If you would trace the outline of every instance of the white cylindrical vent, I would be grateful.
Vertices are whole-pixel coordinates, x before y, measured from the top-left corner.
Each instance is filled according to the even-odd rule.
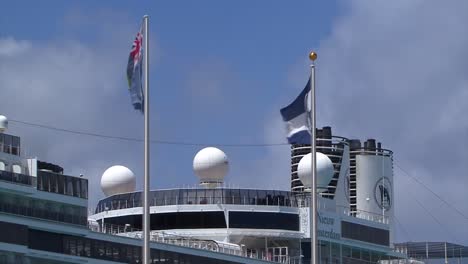
[[[3,131],[7,130],[8,126],[8,121],[7,117],[6,117],[2,115],[0,115],[0,133],[5,132]]]

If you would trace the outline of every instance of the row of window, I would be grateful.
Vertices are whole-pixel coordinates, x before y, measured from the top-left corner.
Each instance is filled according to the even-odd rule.
[[[0,212],[8,213],[43,219],[67,223],[85,226],[87,225],[87,207],[76,206],[48,201],[44,200],[34,199],[23,196],[5,193],[0,193]]]
[[[178,205],[187,204],[230,204],[253,205],[286,206],[291,207],[298,207],[298,202],[295,195],[290,192],[286,191],[246,189],[229,189],[217,188],[215,189],[185,189],[163,190],[151,191],[150,196],[151,206]],[[132,193],[128,193],[115,195],[100,201],[96,209],[96,213],[102,212],[108,210],[115,210],[142,206],[142,196],[141,192],[136,192]]]
[[[11,172],[7,170],[7,164],[0,160],[0,180],[23,184],[37,186],[37,190],[55,193],[87,199],[88,199],[88,179],[80,178],[44,171],[38,171],[37,177],[33,177],[28,175],[22,174],[22,169],[21,165],[15,164],[11,165]]]
[[[35,186],[36,184],[36,177],[34,177],[27,175],[9,172],[10,171],[4,171],[0,170],[0,180],[18,184],[28,185],[31,186]]]
[[[0,152],[19,156],[20,154],[20,139],[19,137],[6,134],[0,133]]]
[[[88,180],[83,178],[79,178],[50,172],[42,171],[38,171],[37,182],[37,190],[43,191],[77,197],[85,199],[89,198],[88,197]]]
[[[5,161],[0,160],[0,171],[12,171],[10,172],[21,174],[22,172],[22,166],[19,164],[11,164],[11,168],[8,168],[8,163],[4,162]]]
[[[389,231],[387,230],[372,227],[354,223],[343,221],[341,223],[342,237],[361,241],[387,246],[390,244]]]
[[[226,228],[226,223],[224,213],[220,211],[221,212],[189,212],[167,213],[151,214],[150,218],[151,230],[185,229],[210,228]],[[105,223],[120,226],[124,226],[128,224],[133,228],[141,230],[142,228],[142,215],[125,215],[120,217],[105,218]]]
[[[390,260],[389,256],[382,252],[368,250],[363,248],[353,247],[348,246],[336,243],[325,241],[319,241],[319,248],[318,252],[319,263],[328,264],[365,264],[378,263],[384,260]],[[302,263],[310,263],[310,251],[311,247],[309,241],[303,241],[301,244],[302,254],[304,258]]]
[[[79,256],[96,259],[128,263],[142,263],[141,256],[141,247],[119,243],[105,241],[69,235],[60,234],[36,230],[29,230],[29,248],[34,249],[70,255]],[[163,250],[151,249],[151,263],[161,263],[200,264],[212,264],[216,263],[223,264],[234,264],[234,262],[226,261],[191,255],[167,251]]]
[[[188,212],[166,213],[150,214],[151,230],[189,229],[222,228],[227,228],[224,212],[220,211],[214,212]],[[245,212],[229,211],[229,228],[236,228],[261,229],[274,229],[299,231],[299,216],[296,214],[281,213],[263,212]],[[141,215],[126,215],[122,216],[105,218],[105,224],[111,224],[119,226],[129,225],[133,228],[142,230],[142,219]]]

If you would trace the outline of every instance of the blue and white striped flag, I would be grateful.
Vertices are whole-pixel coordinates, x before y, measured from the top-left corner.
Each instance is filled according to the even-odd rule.
[[[310,123],[310,83],[310,78],[305,87],[296,99],[292,103],[285,107],[280,110],[283,120],[286,122],[288,135],[287,136],[288,142],[291,144],[311,144]]]

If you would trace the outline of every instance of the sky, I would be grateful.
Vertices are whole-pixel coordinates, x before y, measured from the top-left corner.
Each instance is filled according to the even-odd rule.
[[[218,146],[229,156],[230,170],[226,180],[232,186],[289,190],[290,146],[246,147],[221,145],[285,143],[285,130],[278,110],[291,102],[307,82],[309,69],[308,52],[314,49],[317,53],[317,126],[332,126],[334,134],[350,138],[375,138],[394,152],[394,170],[396,209],[396,240],[401,241],[449,241],[468,245],[468,120],[468,26],[468,2],[464,0],[324,1],[214,1],[142,1],[137,4],[129,1],[11,1],[3,3],[0,13],[0,113],[11,119],[9,133],[22,136],[23,154],[62,165],[68,175],[84,174],[90,181],[90,207],[105,196],[99,188],[100,177],[107,167],[118,164],[129,167],[138,176],[137,187],[142,189],[143,143],[72,134],[24,125],[13,120],[42,124],[65,129],[134,138],[143,138],[143,116],[131,108],[125,73],[129,50],[144,14],[150,15],[150,100],[151,137],[156,140],[199,144],[195,145],[152,144],[151,152],[151,188],[170,188],[196,185],[197,179],[192,170],[192,158],[204,146]],[[450,207],[428,190],[431,190],[456,209]]]

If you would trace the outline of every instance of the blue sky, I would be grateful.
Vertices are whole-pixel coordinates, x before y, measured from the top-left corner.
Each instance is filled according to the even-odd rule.
[[[442,4],[436,1],[357,1],[351,1],[215,1],[143,1],[137,4],[129,1],[78,1],[12,1],[3,3],[0,12],[0,91],[8,100],[2,100],[0,111],[12,119],[76,130],[139,138],[143,136],[143,117],[132,109],[126,85],[125,72],[129,49],[144,14],[150,15],[151,37],[151,121],[153,138],[171,141],[237,144],[285,142],[285,134],[278,110],[290,102],[304,86],[308,77],[308,52],[312,49],[318,51],[318,125],[332,125],[335,134],[351,138],[376,138],[395,152],[395,163],[417,178],[468,215],[467,193],[468,123],[465,114],[468,109],[468,61],[467,2],[460,0]],[[120,164],[130,168],[140,177],[142,173],[142,144],[81,136],[30,127],[12,122],[10,132],[23,136],[26,154],[63,165],[69,174],[85,174],[90,180],[94,204],[103,195],[99,188],[100,174],[111,165]],[[410,179],[395,166],[397,216],[409,232],[397,231],[399,240],[445,240],[468,243],[468,222]],[[228,155],[231,165],[227,182],[244,187],[289,189],[289,146],[251,148],[221,147]],[[201,146],[152,145],[152,188],[165,188],[197,184],[191,167],[192,158]],[[458,226],[466,231],[444,231],[414,200],[424,202],[428,209],[448,218],[447,226]]]

